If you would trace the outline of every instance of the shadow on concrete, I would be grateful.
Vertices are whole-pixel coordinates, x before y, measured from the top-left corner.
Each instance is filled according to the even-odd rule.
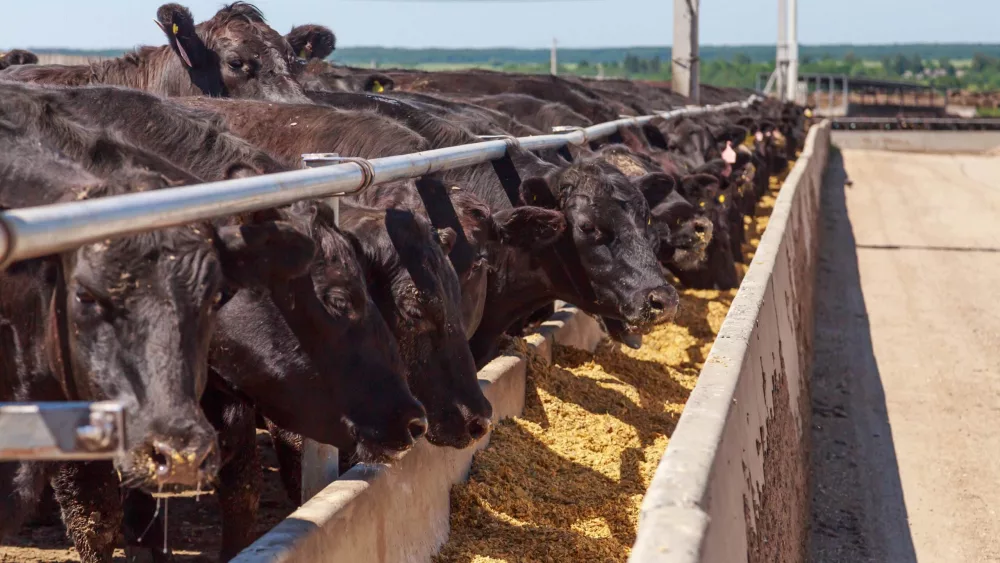
[[[834,148],[831,152],[822,193],[821,244],[816,296],[816,326],[814,368],[811,382],[812,404],[812,489],[810,557],[814,563],[869,562],[915,563],[916,557],[908,522],[893,439],[886,408],[884,392],[872,345],[868,314],[861,286],[854,233],[848,216],[845,195],[846,173],[842,154]]]

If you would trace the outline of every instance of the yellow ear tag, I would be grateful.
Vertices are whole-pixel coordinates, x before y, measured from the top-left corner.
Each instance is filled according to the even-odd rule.
[[[308,54],[306,49],[304,48],[300,51],[299,56],[299,58],[305,59],[308,58]]]
[[[648,218],[647,223],[648,226],[652,225],[651,224],[651,218]]]
[[[726,198],[725,197],[724,195],[720,195],[718,198],[718,202],[720,203],[724,203]]]
[[[172,27],[172,33],[176,36],[179,30],[179,27],[175,22]]]
[[[372,91],[376,93],[382,93],[384,92],[384,88],[379,81],[378,82],[377,80],[373,82],[373,86]]]
[[[704,208],[706,205],[707,204],[703,201],[700,202],[700,207]]]

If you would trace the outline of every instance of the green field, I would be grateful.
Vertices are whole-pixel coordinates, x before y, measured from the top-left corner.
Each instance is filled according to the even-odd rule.
[[[800,47],[800,71],[804,73],[844,74],[884,79],[907,80],[943,88],[966,89],[976,91],[1000,89],[1000,44],[899,44],[895,45],[829,45]],[[549,73],[549,51],[545,49],[408,49],[377,47],[341,47],[332,56],[333,61],[352,66],[386,68],[410,68],[434,71],[476,68],[525,73]],[[670,80],[670,49],[665,47],[634,47],[626,48],[559,49],[559,73],[593,77],[598,75],[600,66],[605,77],[659,80]],[[758,74],[773,72],[775,48],[767,45],[733,46],[709,46],[701,47],[702,81],[712,85],[750,88],[755,87]],[[35,48],[35,52],[98,56],[118,56],[123,50],[88,51]]]

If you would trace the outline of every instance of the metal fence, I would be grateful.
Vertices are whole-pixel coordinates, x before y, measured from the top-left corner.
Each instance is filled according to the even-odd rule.
[[[14,262],[58,253],[109,238],[128,235],[291,204],[300,200],[351,195],[373,185],[492,161],[504,157],[511,142],[528,151],[559,149],[568,145],[581,145],[610,136],[623,127],[643,125],[657,119],[667,119],[744,108],[763,98],[754,95],[744,101],[701,107],[692,106],[645,116],[628,117],[583,128],[573,128],[552,134],[494,140],[403,155],[366,160],[356,159],[328,166],[160,190],[10,210],[0,213],[0,271]],[[105,412],[95,404],[61,403],[42,405],[0,403],[0,435],[11,425],[32,425],[38,432],[11,434],[0,443],[0,459],[105,459],[113,455],[124,423],[120,409],[113,424],[101,428],[110,432],[109,445],[95,450],[94,441],[77,438],[94,435],[94,412]],[[48,413],[59,411],[60,405],[76,414],[55,425]]]

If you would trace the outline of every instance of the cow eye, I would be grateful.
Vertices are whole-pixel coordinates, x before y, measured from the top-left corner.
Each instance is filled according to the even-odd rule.
[[[81,287],[76,290],[75,298],[78,302],[85,305],[93,305],[97,303],[97,298],[88,289]]]
[[[243,68],[243,64],[242,60],[238,59],[231,59],[228,63],[228,65],[232,70],[237,71]]]
[[[232,298],[233,294],[232,292],[226,289],[222,289],[215,293],[212,298],[211,305],[213,311],[218,311]]]
[[[578,228],[583,232],[588,234],[594,232],[595,228],[594,222],[587,221],[583,221],[578,224]]]

